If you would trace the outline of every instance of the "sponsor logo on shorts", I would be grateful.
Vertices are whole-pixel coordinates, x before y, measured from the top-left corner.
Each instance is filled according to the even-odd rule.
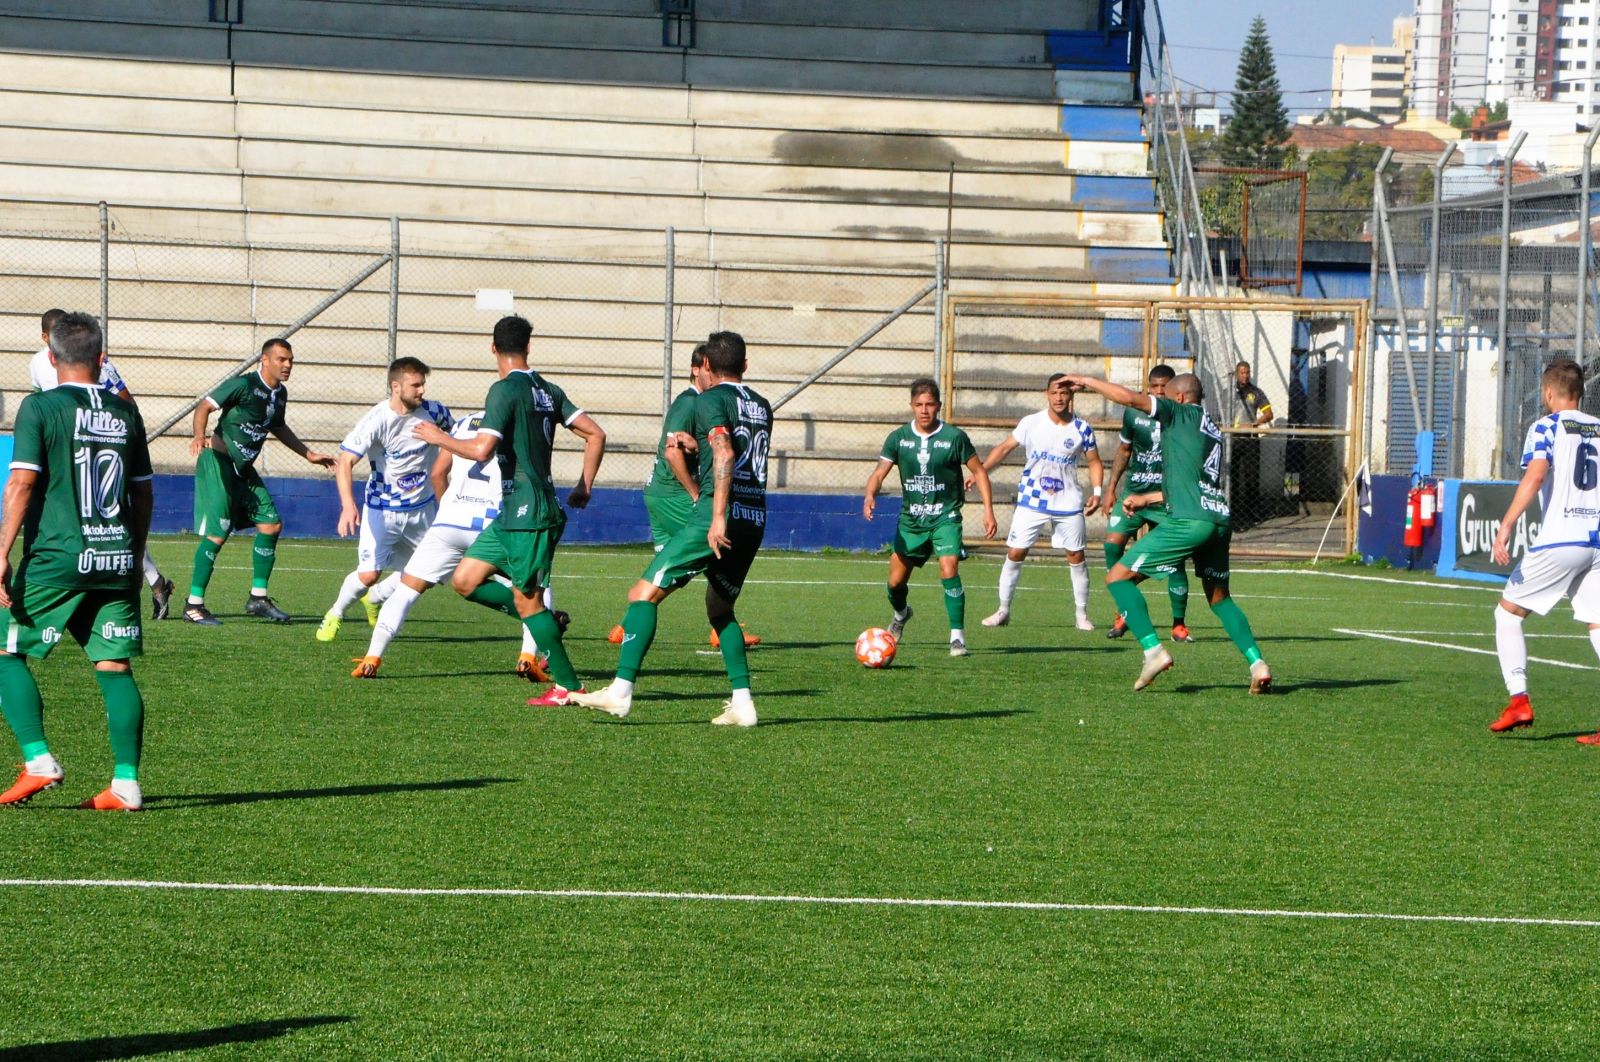
[[[93,548],[82,550],[78,558],[77,567],[79,574],[89,574],[94,572],[113,573],[120,575],[127,575],[133,570],[134,559],[130,550],[99,551]]]
[[[100,632],[102,638],[106,640],[119,639],[141,639],[141,628],[139,624],[135,624],[127,626],[120,626],[108,621],[102,625]]]
[[[730,506],[729,515],[730,520],[745,522],[764,527],[766,515],[765,509],[734,503]]]
[[[42,644],[49,645],[55,644],[59,642],[61,638],[61,634],[57,628],[52,626],[44,628],[40,632],[40,640]]]

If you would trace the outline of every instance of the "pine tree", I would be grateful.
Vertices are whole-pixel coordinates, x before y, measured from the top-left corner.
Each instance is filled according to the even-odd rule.
[[[1288,115],[1282,99],[1271,46],[1264,18],[1258,15],[1253,20],[1242,51],[1237,71],[1231,121],[1221,141],[1223,159],[1227,165],[1262,168],[1279,168],[1286,154],[1283,148],[1289,137]]]

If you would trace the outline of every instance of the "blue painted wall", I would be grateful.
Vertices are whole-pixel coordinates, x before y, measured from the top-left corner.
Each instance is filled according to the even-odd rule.
[[[1072,180],[1072,204],[1087,209],[1153,212],[1157,209],[1154,182],[1152,178],[1114,175],[1076,175]]]
[[[1117,142],[1143,142],[1145,138],[1142,126],[1142,109],[1136,106],[1093,105],[1088,104],[1065,104],[1060,109],[1060,132],[1070,139],[1079,140]]]
[[[1171,283],[1172,277],[1169,253],[1165,248],[1138,248],[1091,246],[1088,250],[1087,262],[1094,281],[1101,283],[1113,282],[1166,284]]]
[[[768,523],[764,544],[774,548],[809,550],[828,548],[876,550],[892,541],[901,503],[897,496],[881,496],[874,522],[862,519],[860,494],[816,494],[772,493],[768,499]],[[649,542],[647,519],[640,489],[598,488],[586,510],[569,510],[563,541],[594,544],[620,544]],[[332,537],[335,532],[340,506],[333,480],[290,477],[266,477],[265,481],[283,517],[286,537]],[[193,477],[185,475],[158,475],[154,482],[155,504],[151,531],[162,534],[192,533]],[[569,491],[558,491],[563,500]]]

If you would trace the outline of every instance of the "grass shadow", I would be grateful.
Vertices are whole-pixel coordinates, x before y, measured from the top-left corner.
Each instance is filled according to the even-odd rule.
[[[278,1038],[296,1030],[355,1021],[353,1017],[340,1015],[264,1020],[183,1032],[153,1033],[42,1043],[0,1050],[0,1062],[47,1059],[57,1062],[91,1062],[206,1049],[227,1044],[257,1043]]]
[[[915,712],[875,716],[843,716],[787,717],[761,721],[761,726],[772,726],[835,723],[864,723],[871,724],[948,722],[1006,718],[1034,713],[1027,709],[985,709],[955,712]]]
[[[1274,680],[1271,693],[1267,696],[1276,697],[1294,693],[1321,690],[1337,690],[1398,685],[1406,680],[1395,678],[1360,678],[1356,679],[1316,679],[1290,683]],[[1248,690],[1248,683],[1242,680],[1232,683],[1198,684],[1192,683],[1168,687],[1168,692],[1183,693],[1193,693],[1224,690]]]
[[[386,783],[286,790],[199,794],[174,794],[146,797],[145,811],[174,810],[201,807],[219,807],[241,804],[289,800],[328,799],[387,795],[402,793],[481,789],[491,785],[515,783],[518,779],[487,777],[430,782]]]
[[[1519,736],[1513,740],[1532,741],[1572,740],[1582,736],[1586,736],[1596,733],[1594,729],[1547,734]]]

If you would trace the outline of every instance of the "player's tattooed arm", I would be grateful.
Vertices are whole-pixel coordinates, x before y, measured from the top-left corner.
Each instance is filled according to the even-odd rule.
[[[1541,457],[1530,461],[1522,476],[1514,493],[1513,498],[1502,518],[1492,546],[1492,557],[1496,564],[1505,565],[1510,564],[1509,544],[1512,533],[1518,520],[1538,494],[1550,466],[1548,461]]]
[[[733,472],[736,454],[727,429],[714,429],[708,440],[713,452],[713,503],[711,525],[706,539],[715,556],[720,558],[722,550],[732,545],[726,534],[726,518],[731,495]]]
[[[1110,475],[1105,487],[1105,498],[1115,499],[1121,479],[1131,458],[1132,452],[1131,444],[1121,442],[1113,459]]]
[[[310,463],[323,467],[332,467],[336,461],[333,457],[310,449],[286,424],[278,424],[271,428],[272,433],[287,447]]]
[[[606,434],[594,420],[586,414],[580,413],[566,426],[584,441],[584,455],[580,479],[569,494],[567,504],[572,508],[581,509],[587,506],[605,450]]]
[[[876,497],[893,465],[887,458],[880,458],[875,469],[868,479],[863,504],[863,515],[866,520],[871,521],[874,517]]]
[[[992,539],[997,536],[997,524],[992,505],[992,490],[989,475],[984,465],[975,455],[968,460],[968,467],[979,491],[983,507],[982,523],[985,537]]]

